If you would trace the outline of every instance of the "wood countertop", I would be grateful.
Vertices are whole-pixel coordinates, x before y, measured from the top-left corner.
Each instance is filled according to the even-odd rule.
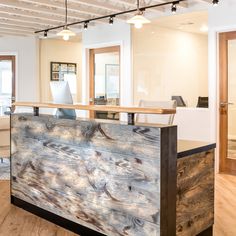
[[[15,106],[32,107],[35,108],[52,108],[73,109],[77,110],[98,111],[102,111],[115,112],[126,113],[153,114],[174,114],[176,113],[176,109],[170,109],[156,108],[150,107],[152,108],[134,107],[127,107],[115,106],[95,105],[81,105],[77,104],[73,105],[67,104],[44,103],[23,102],[16,102],[12,105]]]

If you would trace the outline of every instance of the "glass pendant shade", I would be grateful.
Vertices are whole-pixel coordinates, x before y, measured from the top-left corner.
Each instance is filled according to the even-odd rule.
[[[67,10],[68,0],[65,0],[65,27],[64,25],[63,30],[58,33],[57,32],[57,36],[62,36],[64,40],[67,40],[65,41],[69,40],[70,36],[75,36],[76,34],[68,28],[67,24],[68,16],[67,17],[68,13],[67,15],[68,9]]]
[[[146,19],[143,15],[143,12],[142,11],[138,11],[135,15],[135,16],[128,20],[127,23],[131,24],[135,24],[133,25],[137,28],[142,28],[143,24],[147,24],[150,23],[150,20]]]
[[[70,35],[71,36],[75,36],[76,35],[73,31],[69,30],[70,29],[66,26],[65,26],[62,31],[61,30],[58,34],[57,32],[57,36],[62,36],[64,40],[69,40]]]

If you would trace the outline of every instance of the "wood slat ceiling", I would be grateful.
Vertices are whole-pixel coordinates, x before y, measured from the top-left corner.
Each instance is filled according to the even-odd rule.
[[[64,0],[0,0],[0,36],[9,35],[23,36],[34,35],[34,31],[56,26],[64,24],[65,16],[65,11]],[[116,13],[118,12],[136,8],[136,0],[68,0],[68,22],[73,22]],[[141,6],[168,2],[168,0],[141,0]],[[188,0],[180,5],[181,8],[187,8],[190,2],[205,2],[209,4],[210,0]],[[161,12],[168,10],[164,7],[160,7],[147,10],[153,14],[158,14]],[[116,17],[120,20],[125,20],[132,15],[129,14]],[[99,20],[94,24],[102,24],[107,23],[107,20]],[[76,25],[70,29],[79,30],[82,26]]]

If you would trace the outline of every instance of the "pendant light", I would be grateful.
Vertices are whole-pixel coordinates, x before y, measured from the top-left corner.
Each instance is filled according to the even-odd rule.
[[[69,40],[70,35],[71,36],[75,36],[76,34],[72,31],[71,31],[67,25],[67,0],[65,0],[65,26],[64,24],[63,30],[56,34],[59,36],[62,36],[64,40],[67,40],[65,41]]]
[[[134,17],[133,17],[126,22],[130,24],[135,24],[133,25],[137,28],[142,28],[143,24],[146,24],[151,22],[143,16],[143,11],[141,11],[139,5],[140,7],[139,0],[137,0],[137,11]]]

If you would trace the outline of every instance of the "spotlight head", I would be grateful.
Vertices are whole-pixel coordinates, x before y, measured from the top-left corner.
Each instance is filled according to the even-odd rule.
[[[114,16],[110,16],[109,19],[109,24],[112,25],[113,25],[114,21]]]
[[[84,30],[87,30],[88,28],[88,23],[90,22],[84,22]]]
[[[175,14],[177,10],[177,8],[176,3],[172,3],[171,12]]]
[[[44,33],[44,34],[43,38],[46,39],[47,37],[47,32],[49,31],[45,30]]]
[[[219,0],[212,0],[212,4],[215,6],[217,6],[219,2]]]

